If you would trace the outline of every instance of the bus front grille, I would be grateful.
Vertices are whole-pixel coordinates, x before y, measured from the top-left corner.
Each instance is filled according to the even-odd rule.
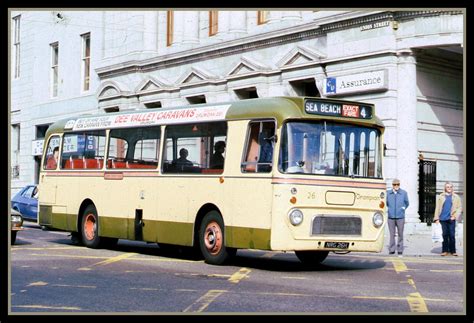
[[[318,235],[361,235],[361,231],[362,223],[361,218],[357,216],[348,216],[326,215],[316,216],[313,220],[311,236]]]

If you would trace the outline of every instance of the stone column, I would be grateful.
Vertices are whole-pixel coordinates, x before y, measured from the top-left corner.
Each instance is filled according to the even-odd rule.
[[[417,134],[417,103],[416,68],[416,60],[412,51],[408,49],[397,53],[398,58],[397,75],[398,73],[397,117],[397,151],[396,156],[397,172],[396,176],[401,180],[401,188],[407,191],[410,204],[406,212],[405,231],[408,234],[415,233],[419,229],[427,226],[420,223],[418,211],[418,157]]]
[[[230,21],[229,32],[232,33],[239,34],[243,34],[247,33],[247,16],[246,18],[247,12],[245,11],[230,11]]]
[[[199,42],[199,11],[187,11],[183,12],[184,25],[183,32],[183,44],[195,44]]]
[[[282,11],[275,11],[271,10],[269,11],[268,12],[268,22],[269,24],[276,23],[280,22],[282,15]]]
[[[225,39],[227,34],[229,33],[229,27],[230,23],[229,23],[231,18],[230,11],[218,11],[218,28],[217,37],[220,39]]]
[[[183,42],[184,26],[184,20],[185,12],[183,11],[173,11],[173,24],[174,22],[173,31],[173,44],[180,44]]]
[[[144,45],[143,47],[145,51],[157,51],[158,17],[158,12],[154,11],[144,13],[143,26],[144,31],[143,40]]]
[[[302,11],[284,11],[282,14],[282,20],[286,21],[289,20],[295,21],[299,21],[302,19],[301,12]]]

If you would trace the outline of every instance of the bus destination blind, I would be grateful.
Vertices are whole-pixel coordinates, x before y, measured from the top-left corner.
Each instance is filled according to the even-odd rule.
[[[325,102],[313,100],[305,100],[305,112],[310,114],[339,117],[349,118],[366,119],[372,119],[372,107],[363,105],[331,102]]]

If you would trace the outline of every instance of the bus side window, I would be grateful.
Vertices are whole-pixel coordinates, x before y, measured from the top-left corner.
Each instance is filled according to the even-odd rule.
[[[273,121],[266,121],[264,122],[252,122],[250,125],[246,154],[242,166],[242,172],[269,172],[272,170],[272,166],[274,143],[275,125]]]

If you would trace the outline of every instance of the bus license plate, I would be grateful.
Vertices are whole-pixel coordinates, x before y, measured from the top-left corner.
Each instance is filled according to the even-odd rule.
[[[349,243],[347,242],[325,242],[325,248],[329,248],[344,249],[348,249],[349,245]]]

